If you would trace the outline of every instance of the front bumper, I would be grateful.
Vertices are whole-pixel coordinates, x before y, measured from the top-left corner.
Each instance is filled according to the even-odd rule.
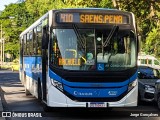
[[[74,101],[72,100],[61,92],[54,87],[52,86],[50,86],[48,90],[48,98],[47,105],[51,107],[90,107],[91,102],[84,102]],[[106,107],[126,107],[137,106],[138,89],[138,85],[136,85],[129,93],[120,100],[119,101],[111,102],[104,102],[105,105],[106,103]]]

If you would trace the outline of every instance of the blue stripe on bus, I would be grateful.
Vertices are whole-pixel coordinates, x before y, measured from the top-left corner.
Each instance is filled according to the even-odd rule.
[[[137,70],[133,76],[131,76],[130,81],[130,83],[137,79],[138,77],[138,72]]]
[[[35,80],[38,80],[38,77],[41,79],[42,74],[40,69],[39,69],[41,65],[41,60],[42,60],[40,56],[35,56],[37,57],[24,57],[24,61],[23,64],[24,70],[27,76],[30,77]]]
[[[62,78],[51,70],[49,68],[49,77],[59,82],[62,82],[61,79]]]
[[[70,82],[62,78],[53,72],[54,71],[49,70],[49,77],[59,82],[61,82],[65,85],[72,87],[120,87],[128,85],[130,82],[134,81],[137,77],[137,71],[133,76],[129,77],[131,78],[122,82],[113,82],[107,83],[109,82],[104,83],[104,82],[99,83],[95,83],[91,82],[93,83],[87,82],[88,83],[76,82]]]
[[[82,97],[82,98],[84,97],[93,98],[91,97],[96,98],[103,98],[101,97],[105,98],[112,97],[117,97],[124,93],[126,90],[127,92],[128,87],[126,86],[124,86],[120,88],[110,88],[106,89],[108,88],[104,89],[106,88],[101,89],[91,88],[93,89],[81,88],[72,88],[64,85],[64,90],[68,92],[70,94],[76,97]]]

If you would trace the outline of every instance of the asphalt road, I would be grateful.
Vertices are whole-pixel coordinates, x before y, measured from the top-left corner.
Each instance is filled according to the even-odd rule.
[[[19,80],[19,76],[18,72],[14,72],[5,70],[0,70],[0,86],[1,86],[0,90],[3,107],[4,112],[8,112],[10,115],[10,111],[12,116],[13,117],[6,117],[6,120],[33,120],[31,119],[38,120],[88,120],[103,120],[110,119],[119,120],[120,118],[124,120],[136,120],[134,119],[141,120],[160,120],[160,112],[157,107],[155,103],[142,103],[144,104],[137,107],[131,108],[114,108],[111,112],[110,110],[96,109],[67,109],[59,109],[57,110],[53,109],[53,111],[48,113],[43,111],[43,104],[34,97],[30,95],[31,96],[25,96],[25,92],[23,86]],[[3,113],[4,116],[7,113]],[[154,117],[152,116],[157,116],[158,114],[158,117]],[[38,118],[37,118],[33,116],[38,116]],[[152,117],[147,117],[150,115]]]

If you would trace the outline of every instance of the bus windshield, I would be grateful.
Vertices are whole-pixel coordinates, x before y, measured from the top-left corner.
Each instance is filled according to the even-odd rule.
[[[94,29],[96,28],[90,29],[82,28],[78,29],[75,25],[75,27],[66,29],[53,29],[52,35],[51,48],[51,64],[57,67],[68,70],[82,70],[87,71],[91,70],[100,71],[106,71],[111,70],[116,71],[128,69],[135,66],[136,64],[136,42],[135,34],[130,30],[123,30],[117,29],[118,27],[113,26],[113,28],[109,29]]]

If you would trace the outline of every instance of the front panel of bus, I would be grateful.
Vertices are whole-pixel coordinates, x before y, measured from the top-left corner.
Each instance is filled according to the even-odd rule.
[[[136,106],[137,92],[137,72],[136,61],[137,57],[136,32],[134,26],[130,23],[134,23],[132,19],[131,14],[112,11],[98,10],[86,10],[86,13],[82,10],[71,12],[68,10],[65,11],[55,11],[53,17],[53,24],[50,35],[51,37],[50,45],[49,78],[52,84],[52,87],[55,87],[57,94],[61,94],[65,95],[66,103],[60,103],[65,104],[69,106],[75,106],[76,102],[79,103],[85,103],[86,107],[89,106],[105,106],[107,102],[112,107],[112,102],[116,102],[118,107],[118,101],[121,105],[120,106],[128,106]],[[122,103],[119,102],[127,96],[134,100],[129,100],[125,99]],[[53,98],[53,104],[59,98]],[[52,90],[49,90],[49,94],[52,94]],[[129,95],[131,91],[133,95]],[[52,95],[54,96],[56,94],[56,92]],[[48,99],[52,98],[50,95]]]

